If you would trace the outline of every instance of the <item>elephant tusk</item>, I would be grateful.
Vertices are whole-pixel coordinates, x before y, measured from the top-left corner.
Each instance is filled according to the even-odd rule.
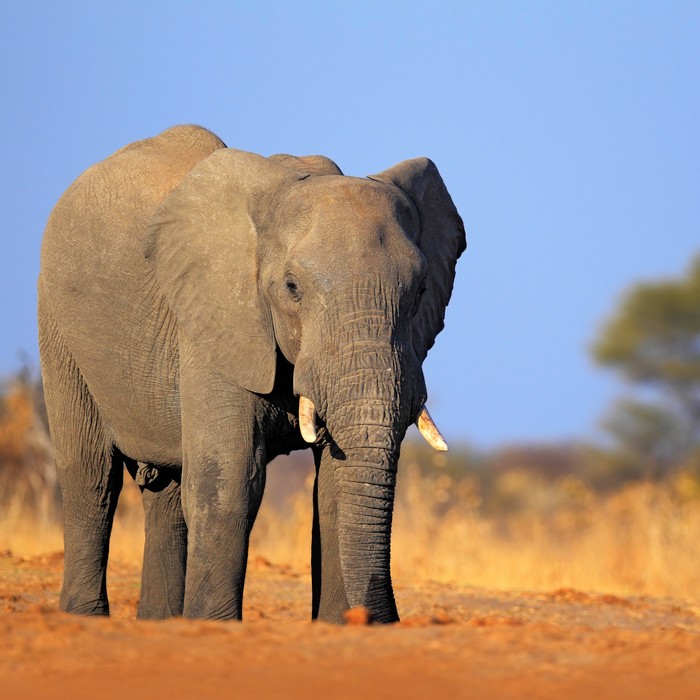
[[[416,424],[421,434],[431,447],[439,451],[447,451],[448,447],[438,428],[433,421],[425,405],[424,405],[416,422]]]
[[[300,394],[299,405],[299,425],[301,434],[305,441],[309,443],[315,443],[317,439],[315,416],[316,412],[315,407],[312,401]]]

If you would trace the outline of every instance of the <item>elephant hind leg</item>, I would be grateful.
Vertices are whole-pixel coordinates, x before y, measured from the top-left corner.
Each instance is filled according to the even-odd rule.
[[[181,504],[181,470],[138,464],[132,460],[126,459],[127,469],[141,489],[145,514],[145,542],[140,599],[138,609],[138,617],[144,619],[163,619],[183,614],[187,551],[187,530]]]
[[[72,613],[90,615],[108,615],[109,609],[106,587],[106,573],[111,529],[123,478],[123,463],[113,446],[110,434],[73,358],[48,313],[42,311],[42,301],[40,296],[40,314],[39,333],[44,390],[58,476],[63,496],[64,522],[64,577],[60,600],[61,609]]]

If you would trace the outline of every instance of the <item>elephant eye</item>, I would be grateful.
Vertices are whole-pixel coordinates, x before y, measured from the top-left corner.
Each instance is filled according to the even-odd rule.
[[[285,279],[285,284],[287,291],[292,299],[298,302],[301,298],[301,292],[299,288],[298,284],[295,278],[291,275],[287,275]]]

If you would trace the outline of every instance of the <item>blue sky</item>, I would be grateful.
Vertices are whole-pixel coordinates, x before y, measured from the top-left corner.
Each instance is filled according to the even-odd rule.
[[[469,247],[460,262],[445,329],[425,364],[431,411],[448,439],[488,447],[502,442],[590,438],[610,399],[623,388],[614,377],[592,366],[587,347],[625,289],[637,280],[681,274],[700,246],[700,2],[433,2],[278,2],[24,2],[0,4],[0,137],[2,141],[0,266],[0,374],[18,368],[20,350],[37,361],[35,303],[41,233],[52,206],[80,171],[127,143],[178,123],[195,122],[211,128],[231,146],[260,153],[325,154],[350,175],[378,172],[406,158],[425,154],[435,161],[466,223]]]

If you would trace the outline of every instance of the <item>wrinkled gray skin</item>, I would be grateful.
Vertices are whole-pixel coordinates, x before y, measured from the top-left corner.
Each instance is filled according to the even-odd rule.
[[[260,156],[228,148],[202,127],[180,126],[126,147],[86,171],[66,192],[51,215],[43,241],[39,294],[40,352],[50,424],[65,506],[65,571],[60,607],[79,614],[109,614],[105,574],[113,518],[125,465],[142,489],[147,521],[139,617],[160,618],[176,615],[215,619],[240,618],[249,537],[263,493],[266,465],[274,456],[307,446],[298,432],[298,395],[307,396],[315,405],[319,423],[318,440],[312,447],[317,468],[312,539],[313,617],[338,622],[347,608],[364,604],[378,622],[398,620],[390,573],[390,537],[397,460],[403,435],[427,399],[421,365],[443,323],[457,258],[466,246],[462,222],[435,166],[427,159],[409,160],[368,179],[345,177],[333,162],[322,157]]]

